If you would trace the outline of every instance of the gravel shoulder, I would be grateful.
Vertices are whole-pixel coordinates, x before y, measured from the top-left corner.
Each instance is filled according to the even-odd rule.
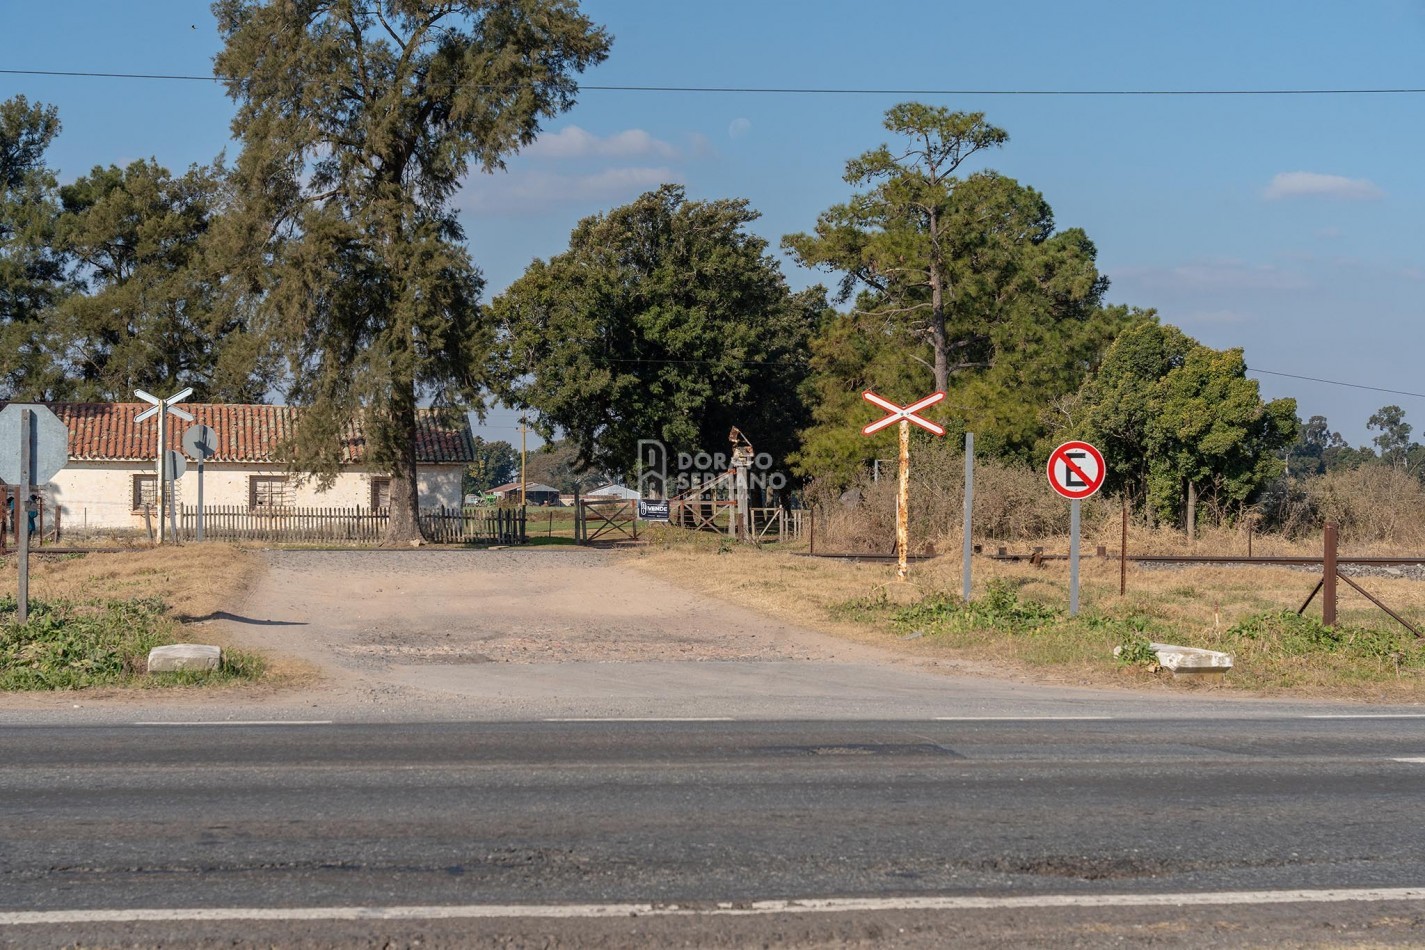
[[[137,690],[0,696],[0,708],[9,722],[132,718],[136,708],[158,719],[279,719],[388,720],[576,718],[933,718],[937,716],[1029,716],[1098,713],[1110,702],[1118,712],[1153,716],[1250,714],[1289,707],[1281,702],[1041,685],[1005,677],[975,666],[850,640],[767,616],[639,569],[616,551],[547,548],[486,550],[266,551],[265,570],[237,603],[209,620],[214,637],[231,646],[261,650],[285,673],[279,684],[202,690]],[[204,624],[191,627],[191,638],[202,643]]]

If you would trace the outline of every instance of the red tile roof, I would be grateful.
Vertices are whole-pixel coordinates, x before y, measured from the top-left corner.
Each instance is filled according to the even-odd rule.
[[[295,407],[251,404],[185,404],[178,406],[195,417],[192,423],[169,416],[167,447],[181,451],[182,434],[190,425],[203,424],[214,428],[218,449],[213,462],[274,462],[276,445],[293,433],[300,409]],[[157,421],[154,417],[135,423],[135,416],[152,406],[146,403],[49,403],[49,407],[70,430],[69,454],[72,460],[109,461],[149,461],[157,456]],[[474,445],[468,422],[452,428],[440,423],[434,410],[417,410],[417,461],[426,464],[474,462]],[[344,441],[347,463],[360,463],[365,442],[357,426],[351,426]]]

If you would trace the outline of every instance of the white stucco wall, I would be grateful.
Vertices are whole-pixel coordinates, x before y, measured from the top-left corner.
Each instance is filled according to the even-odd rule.
[[[47,505],[60,505],[64,524],[74,527],[143,528],[143,515],[132,510],[132,475],[139,474],[153,475],[156,465],[118,462],[71,461],[44,489]],[[278,468],[229,463],[208,463],[204,471],[204,506],[248,506],[250,475],[281,476],[287,473]],[[343,472],[327,492],[318,491],[314,480],[298,486],[294,478],[290,484],[291,504],[300,507],[344,507],[369,508],[371,501],[371,473],[353,470]],[[418,487],[421,507],[458,507],[461,502],[462,465],[426,465],[418,468]],[[186,474],[175,483],[180,504],[197,504],[197,465],[190,460]]]

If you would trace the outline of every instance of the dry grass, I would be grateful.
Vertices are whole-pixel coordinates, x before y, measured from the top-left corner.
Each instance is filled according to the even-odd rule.
[[[158,598],[168,606],[170,615],[179,625],[179,639],[200,641],[243,652],[240,645],[231,643],[221,632],[221,626],[205,623],[224,609],[240,601],[265,568],[256,549],[218,542],[152,547],[115,546],[113,551],[63,555],[33,554],[30,561],[30,597],[32,603],[124,601]],[[280,661],[266,664],[263,680],[273,685],[297,683],[310,677],[309,669]],[[13,553],[0,559],[0,590],[13,598],[18,587],[18,560]]]
[[[166,601],[174,615],[184,620],[201,620],[239,599],[264,568],[255,551],[225,543],[209,542],[146,548],[117,548],[112,552],[30,557],[30,596],[36,600],[125,599],[152,596]],[[17,559],[13,555],[0,559],[0,576],[7,592],[17,590]]]
[[[1239,661],[1222,688],[1257,693],[1411,702],[1425,700],[1425,647],[1354,591],[1341,584],[1339,628],[1399,643],[1399,657],[1290,653],[1272,639],[1252,640],[1233,627],[1260,615],[1299,608],[1320,575],[1285,568],[1197,566],[1164,570],[1128,565],[1126,596],[1120,596],[1118,561],[1085,558],[1081,572],[1081,617],[1014,630],[991,624],[972,630],[925,624],[926,635],[906,640],[918,630],[917,605],[961,592],[961,561],[957,554],[912,564],[909,583],[897,582],[894,565],[816,559],[697,538],[656,543],[631,558],[638,566],[684,585],[794,623],[912,653],[983,664],[999,674],[1081,685],[1149,685],[1167,680],[1117,663],[1111,653],[1129,627],[1139,624],[1149,638],[1231,652]],[[975,559],[973,599],[981,599],[992,586],[1013,592],[1022,602],[1066,610],[1068,595],[1068,562],[1047,562],[1043,567]],[[1367,578],[1359,582],[1418,626],[1425,627],[1425,583],[1402,579]],[[1276,539],[1262,547],[1254,541],[1254,553],[1288,553],[1289,543]],[[1223,538],[1209,538],[1201,543],[1219,552]],[[1137,543],[1146,549],[1154,539],[1145,531]]]

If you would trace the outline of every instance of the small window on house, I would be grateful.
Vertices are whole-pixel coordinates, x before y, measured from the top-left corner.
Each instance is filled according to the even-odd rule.
[[[370,482],[371,494],[370,502],[372,509],[386,509],[390,507],[391,482],[390,477],[373,477]]]
[[[157,508],[157,480],[155,475],[135,474],[132,478],[131,500],[133,511],[140,511],[145,508]]]
[[[289,507],[291,503],[289,480],[284,476],[255,476],[249,478],[249,508],[265,510]]]

